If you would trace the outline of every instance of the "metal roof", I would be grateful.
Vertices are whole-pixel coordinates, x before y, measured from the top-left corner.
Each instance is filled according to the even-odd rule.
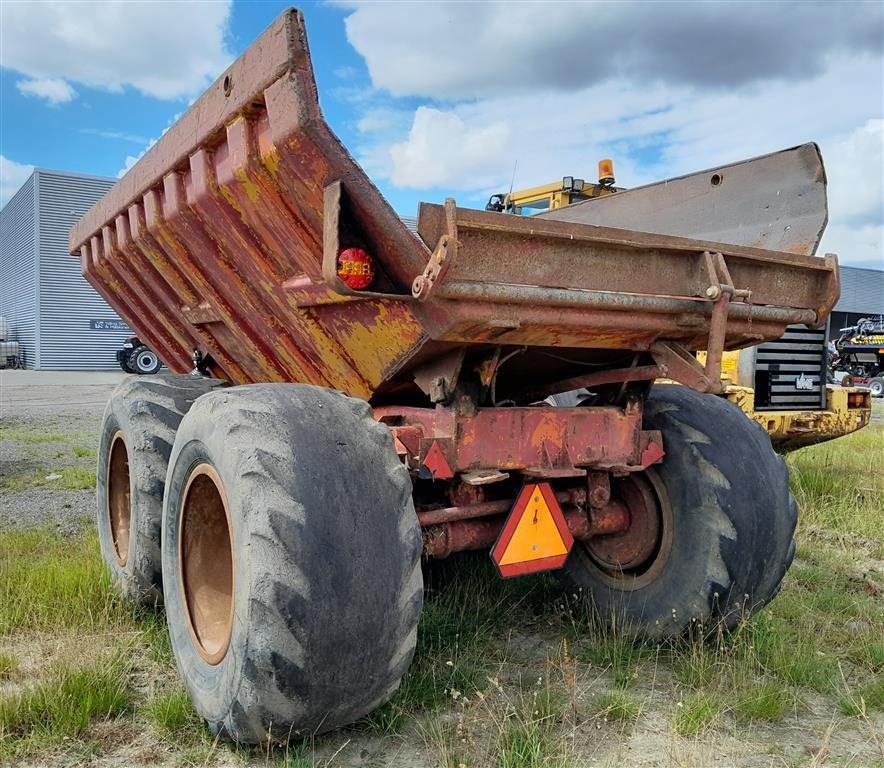
[[[840,270],[841,286],[841,298],[832,311],[866,315],[884,314],[884,271],[880,270],[842,266]]]

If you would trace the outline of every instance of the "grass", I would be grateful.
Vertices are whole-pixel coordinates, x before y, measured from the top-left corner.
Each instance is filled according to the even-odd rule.
[[[60,752],[69,760],[87,761],[102,753],[101,723],[110,721],[124,733],[150,729],[179,764],[209,764],[213,759],[296,768],[337,763],[334,756],[340,744],[412,744],[415,736],[423,739],[429,764],[449,768],[561,768],[589,764],[587,748],[597,764],[612,764],[602,751],[652,721],[665,738],[715,745],[720,733],[754,744],[760,724],[770,739],[778,722],[821,716],[827,727],[853,727],[853,738],[872,745],[884,706],[884,606],[879,572],[867,564],[884,558],[882,457],[884,428],[877,426],[847,438],[790,455],[793,489],[801,505],[796,560],[776,601],[729,634],[660,644],[641,642],[623,632],[603,633],[579,599],[569,595],[549,576],[501,581],[485,557],[456,556],[427,567],[425,604],[414,663],[392,701],[341,735],[317,738],[266,752],[214,743],[177,680],[162,612],[134,608],[118,600],[104,570],[95,534],[71,538],[41,529],[0,533],[0,728],[0,759],[30,755],[51,763]],[[36,664],[25,649],[43,644],[58,658],[51,664]],[[21,441],[29,444],[61,442],[32,436]],[[674,756],[674,765],[696,765]],[[37,486],[54,487],[36,477]]]
[[[19,668],[19,661],[15,656],[7,652],[0,652],[0,680],[6,679],[12,676]]]
[[[705,693],[697,693],[683,701],[677,702],[674,723],[675,730],[680,734],[694,736],[711,728],[722,712],[722,704],[718,697]]]
[[[565,743],[560,737],[558,726],[564,718],[564,706],[558,692],[541,678],[536,681],[532,687],[520,686],[518,694],[510,695],[499,688],[498,706],[491,710],[495,702],[486,698],[483,702],[497,728],[497,736],[492,751],[499,768],[548,768],[564,766],[569,762]],[[503,715],[498,714],[502,705]]]
[[[156,694],[148,700],[144,707],[144,713],[149,720],[161,734],[179,740],[192,740],[203,735],[205,731],[202,720],[196,712],[186,692],[180,688],[167,692]]]
[[[0,754],[15,754],[38,747],[54,746],[83,735],[94,720],[112,718],[123,714],[130,707],[131,699],[128,683],[128,664],[123,655],[119,654],[109,659],[101,659],[86,665],[79,665],[68,662],[56,662],[39,684],[0,700]]]
[[[6,532],[0,539],[0,636],[20,630],[55,631],[69,629],[95,631],[118,623],[120,616],[130,610],[115,595],[100,557],[97,538],[94,534],[84,538],[71,540],[55,532],[32,529]]]
[[[641,706],[632,695],[622,690],[615,690],[601,694],[596,701],[596,710],[604,719],[625,722],[635,722],[641,714]]]
[[[881,546],[884,541],[884,481],[884,425],[872,424],[866,428],[843,438],[803,449],[788,455],[787,460],[792,474],[792,488],[802,512],[800,523],[802,528],[821,527],[838,533],[861,536],[875,541]]]
[[[86,439],[91,439],[91,436],[76,434],[49,432],[17,425],[11,425],[4,427],[0,427],[0,440],[6,440],[18,443],[30,444],[71,442]]]
[[[171,678],[171,658],[162,615],[131,606],[117,597],[102,563],[96,534],[70,538],[50,530],[7,531],[0,538],[0,645],[14,642],[19,647],[54,660],[48,664],[35,662],[36,673],[26,680],[20,672],[15,674],[16,687],[0,694],[0,756],[33,754],[62,747],[76,751],[91,749],[90,730],[96,722],[135,712],[139,701],[131,686],[132,664],[139,656],[134,649],[147,648],[149,662]],[[152,699],[140,708],[145,718],[180,734],[187,721],[193,727],[195,716],[184,694]],[[16,657],[6,652],[0,658],[0,668],[7,670],[0,679],[13,673],[20,663]]]
[[[79,490],[90,490],[95,487],[96,475],[94,468],[74,466],[67,466],[56,469],[41,468],[15,473],[11,473],[0,479],[0,489],[7,491],[14,492],[36,487],[46,487],[52,489]]]

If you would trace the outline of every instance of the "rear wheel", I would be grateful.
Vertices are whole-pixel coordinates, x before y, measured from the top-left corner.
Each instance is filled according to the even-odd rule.
[[[316,386],[276,384],[235,387],[204,396],[181,422],[171,458],[164,512],[162,557],[167,620],[177,665],[196,708],[214,731],[244,742],[284,741],[293,736],[329,730],[352,722],[386,701],[395,691],[412,658],[422,601],[421,540],[407,471],[397,458],[388,429],[374,421],[368,404]]]
[[[592,598],[600,619],[656,639],[679,634],[697,624],[708,630],[716,623],[732,629],[742,617],[753,612],[773,598],[794,555],[793,535],[798,510],[789,490],[787,469],[781,458],[773,452],[767,433],[734,405],[721,398],[699,394],[682,386],[656,385],[646,403],[644,428],[661,430],[666,455],[662,463],[643,473],[613,481],[611,495],[627,505],[632,523],[625,533],[594,538],[584,545],[576,544],[564,568],[569,579]]]
[[[149,378],[128,379],[113,392],[104,412],[98,455],[97,480],[97,525],[103,558],[118,588],[125,596],[150,604],[162,600],[160,545],[163,496],[168,458],[171,452],[175,431],[182,417],[198,397],[221,384],[219,380],[190,376],[168,375]]]
[[[884,396],[884,378],[880,377],[875,377],[869,383],[870,394],[874,397],[880,397]]]

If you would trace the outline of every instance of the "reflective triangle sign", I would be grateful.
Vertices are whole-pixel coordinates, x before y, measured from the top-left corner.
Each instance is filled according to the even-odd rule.
[[[492,559],[503,577],[509,577],[559,568],[563,565],[573,544],[573,538],[551,487],[548,483],[525,484],[519,495],[491,552]]]

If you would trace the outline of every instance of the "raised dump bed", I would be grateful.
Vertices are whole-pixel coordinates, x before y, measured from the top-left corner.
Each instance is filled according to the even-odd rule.
[[[443,205],[421,205],[417,237],[406,228],[330,130],[319,109],[302,16],[286,11],[74,228],[70,242],[88,280],[178,375],[129,379],[114,393],[104,414],[97,473],[98,525],[103,557],[116,583],[129,596],[150,603],[163,599],[176,663],[198,711],[217,733],[250,742],[282,741],[351,723],[389,699],[412,660],[422,602],[421,558],[486,548],[502,577],[554,569],[592,602],[600,620],[660,639],[700,626],[729,628],[774,597],[794,551],[795,510],[785,466],[772,451],[767,435],[726,400],[700,393],[719,391],[722,351],[780,337],[790,323],[822,324],[838,296],[837,259],[691,238],[691,227],[665,235],[592,223],[522,218]],[[806,167],[813,193],[777,205],[776,227],[825,218],[825,178],[819,156]],[[547,396],[582,388],[588,396],[571,407],[557,407]],[[752,161],[753,178],[776,172],[776,156]],[[711,207],[724,221],[704,231],[727,232],[740,213]],[[688,386],[651,385],[664,376]],[[682,201],[681,221],[690,220],[689,203]],[[707,349],[704,365],[690,353]]]
[[[655,341],[679,342],[689,349],[707,347],[714,301],[707,291],[724,281],[706,254],[720,254],[735,288],[747,291],[729,310],[722,340],[728,349],[779,337],[787,324],[821,322],[838,296],[836,260],[565,222],[529,220],[461,209],[422,204],[418,226],[423,243],[409,232],[328,127],[319,109],[302,17],[293,10],[282,15],[73,229],[70,249],[81,256],[84,274],[108,302],[177,371],[189,371],[194,348],[215,359],[214,371],[232,382],[297,381],[329,386],[366,398],[407,384],[414,368],[445,353],[453,345],[500,344],[583,349],[648,350]],[[374,260],[375,278],[364,291],[349,290],[336,276],[339,251],[351,246],[361,246]],[[411,284],[424,273],[433,253],[446,256],[441,275],[416,300]],[[520,382],[534,391],[546,384],[533,365],[521,365]],[[551,370],[549,374],[566,378],[567,371]]]

